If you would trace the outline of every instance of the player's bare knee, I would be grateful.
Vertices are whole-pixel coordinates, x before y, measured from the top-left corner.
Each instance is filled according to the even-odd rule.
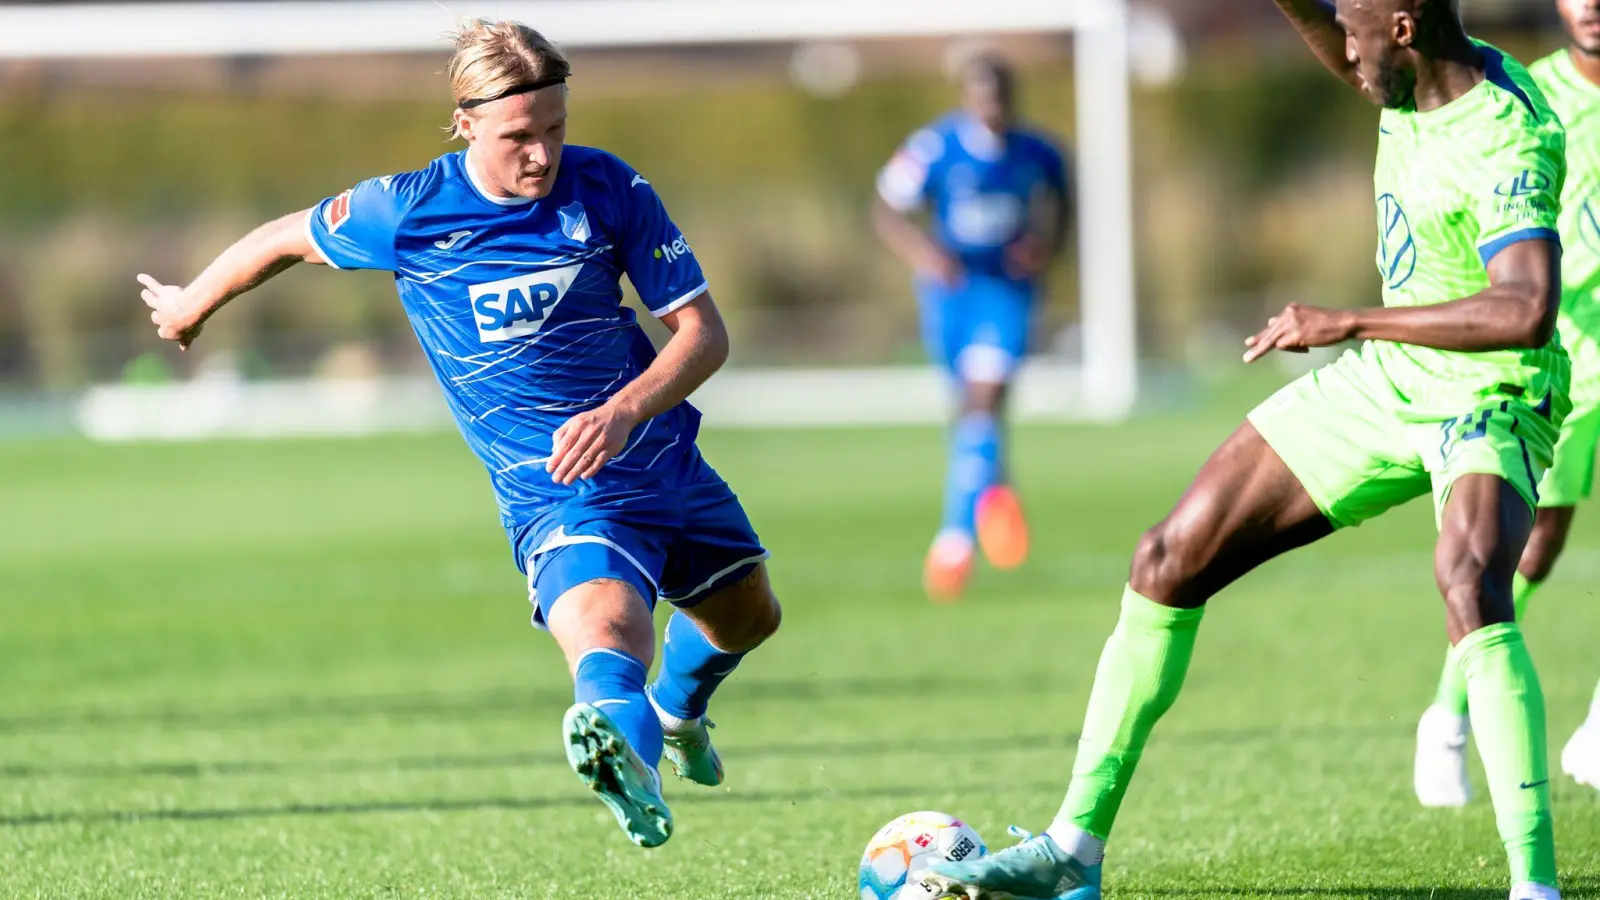
[[[1005,384],[998,382],[967,382],[962,397],[962,414],[997,414],[1003,403],[1005,391]]]
[[[1564,548],[1561,543],[1541,541],[1531,539],[1519,563],[1518,570],[1529,582],[1543,582],[1551,573],[1556,561]]]
[[[1141,537],[1135,552],[1130,573],[1130,586],[1141,595],[1158,603],[1167,603],[1183,595],[1202,565],[1195,552],[1196,542],[1188,539],[1184,528],[1173,524],[1169,518],[1147,530]]]
[[[1542,582],[1549,576],[1565,547],[1573,511],[1569,506],[1539,510],[1526,547],[1519,562],[1518,571],[1529,581]]]
[[[760,600],[752,604],[751,613],[742,637],[743,650],[753,649],[773,636],[781,626],[782,614],[781,605],[771,590],[763,592]]]
[[[782,609],[767,579],[764,566],[758,566],[742,579],[708,598],[702,603],[682,611],[694,620],[714,646],[726,652],[737,653],[752,650],[771,637],[781,625]]]

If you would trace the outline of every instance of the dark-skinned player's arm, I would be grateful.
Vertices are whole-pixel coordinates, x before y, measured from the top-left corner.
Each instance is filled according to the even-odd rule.
[[[1544,347],[1554,334],[1560,301],[1560,247],[1554,240],[1530,239],[1511,244],[1492,256],[1486,267],[1491,286],[1475,295],[1435,305],[1335,310],[1292,303],[1256,335],[1246,340],[1245,362],[1252,362],[1273,350],[1302,352],[1311,347],[1327,346],[1358,338],[1411,344],[1450,351],[1473,352]]]
[[[1043,274],[1065,250],[1075,219],[1075,201],[1064,160],[1057,154],[1053,154],[1047,179],[1035,186],[1028,204],[1029,218],[1028,226],[1019,238],[1006,247],[1006,269],[1014,277],[1033,279]]]
[[[306,233],[310,210],[303,210],[282,217],[256,228],[224,251],[187,286],[165,284],[146,274],[138,274],[137,279],[144,287],[141,296],[151,309],[151,319],[163,339],[176,341],[184,350],[198,337],[205,322],[215,311],[235,297],[255,288],[299,262],[325,263]]]
[[[546,466],[554,481],[563,485],[595,476],[606,463],[622,451],[635,426],[682,403],[723,365],[729,354],[728,330],[709,292],[705,292],[683,306],[659,317],[672,334],[650,366],[599,407],[570,417],[553,435],[553,449]]]
[[[1337,20],[1334,5],[1326,0],[1273,0],[1289,20],[1322,63],[1339,78],[1357,89],[1361,87],[1360,79],[1346,52],[1346,33]]]
[[[961,279],[960,266],[952,256],[939,247],[930,234],[911,219],[910,214],[895,209],[880,197],[873,200],[872,221],[876,233],[893,254],[919,275],[932,278],[946,285],[953,285]]]

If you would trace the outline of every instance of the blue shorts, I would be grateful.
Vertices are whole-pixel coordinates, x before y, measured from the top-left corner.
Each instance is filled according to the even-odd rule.
[[[930,357],[961,382],[1007,383],[1028,349],[1036,290],[1034,284],[987,276],[969,274],[963,283],[953,288],[934,282],[921,281],[916,285],[922,314],[923,339]]]
[[[635,489],[582,492],[515,532],[516,545],[527,572],[533,624],[541,628],[553,604],[572,587],[599,579],[617,579],[633,585],[653,610],[658,596],[679,607],[691,607],[716,591],[743,578],[768,556],[735,494],[693,446],[688,452],[670,456],[658,480]]]

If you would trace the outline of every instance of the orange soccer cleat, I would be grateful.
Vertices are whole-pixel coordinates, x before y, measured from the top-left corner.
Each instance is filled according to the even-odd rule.
[[[996,485],[984,490],[976,503],[976,526],[979,545],[988,561],[998,569],[1006,570],[1015,569],[1025,562],[1029,549],[1028,528],[1017,493],[1008,485]]]
[[[960,599],[973,567],[974,557],[974,546],[970,536],[956,531],[944,531],[936,537],[927,554],[924,569],[924,588],[930,600],[936,603],[952,603]]]

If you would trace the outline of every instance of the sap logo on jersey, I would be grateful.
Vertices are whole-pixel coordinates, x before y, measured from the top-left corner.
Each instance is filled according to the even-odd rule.
[[[669,263],[673,262],[684,255],[693,253],[692,252],[681,234],[669,244],[664,244],[657,247],[654,252],[654,257],[659,260],[664,260]]]
[[[566,267],[521,275],[492,282],[470,285],[468,290],[481,341],[486,343],[504,341],[537,333],[569,290],[583,264],[579,263]]]
[[[950,233],[958,242],[978,247],[992,247],[999,246],[1013,239],[1021,226],[1025,211],[1021,198],[1008,194],[987,194],[974,192],[961,194],[951,200],[945,222]]]

